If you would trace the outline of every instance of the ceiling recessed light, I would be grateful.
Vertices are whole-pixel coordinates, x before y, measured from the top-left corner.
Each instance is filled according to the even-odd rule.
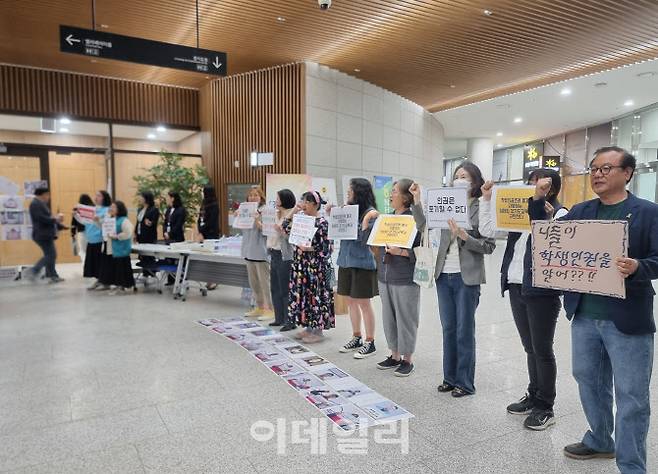
[[[656,73],[652,71],[649,71],[645,72],[637,74],[637,77],[640,78],[647,78],[652,77],[656,75]]]
[[[276,18],[278,22],[285,22],[286,20],[286,18],[281,16],[280,16]]]
[[[65,127],[59,129],[60,133],[68,133],[69,131],[69,129]]]
[[[504,144],[499,143],[495,146],[499,148],[504,146],[502,145]]]
[[[357,68],[356,69],[355,67],[354,72],[361,72],[361,70]]]
[[[523,121],[522,117],[517,117],[512,121],[517,124],[522,122]]]
[[[62,124],[67,125],[71,123],[71,120],[67,117],[62,117],[58,119],[60,124]]]
[[[92,60],[90,62],[94,64],[97,63],[98,63],[98,61],[94,59],[90,59]]]
[[[109,25],[105,24],[101,24],[100,27],[104,29],[110,28],[109,27]]]
[[[147,138],[150,139],[155,139],[156,137],[157,136],[153,133],[149,133],[148,135],[147,133]]]
[[[452,84],[448,87],[450,87],[452,89],[456,88],[456,85]]]
[[[571,94],[572,92],[571,88],[565,87],[560,92],[561,95],[566,96]]]
[[[483,10],[484,15],[489,16],[493,15],[493,11],[485,9],[484,12]]]
[[[510,109],[512,105],[505,103],[502,104],[498,104],[497,103],[496,108],[501,109]]]
[[[634,101],[632,100],[626,100],[623,105],[627,107],[633,106],[634,105]]]
[[[594,87],[600,88],[605,87],[608,85],[606,82],[599,82],[594,84]]]
[[[497,131],[496,136],[499,137],[503,136],[503,132],[498,132]]]
[[[162,125],[160,125],[156,127],[157,132],[162,133],[166,132],[167,128]]]

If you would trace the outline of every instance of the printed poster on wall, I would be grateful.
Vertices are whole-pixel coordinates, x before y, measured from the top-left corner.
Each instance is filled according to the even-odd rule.
[[[373,191],[374,191],[377,207],[380,213],[385,214],[391,214],[393,210],[390,204],[390,198],[393,187],[393,178],[389,176],[374,176]]]
[[[235,216],[233,222],[232,227],[236,229],[252,229],[254,225],[255,220],[255,216],[257,212],[259,203],[255,202],[242,202],[239,207],[235,213]]]
[[[328,220],[329,226],[328,238],[332,240],[357,240],[359,221],[359,205],[347,205],[349,206],[337,207],[331,208],[331,213]]]
[[[628,221],[592,220],[575,220],[573,221],[536,221],[532,223],[532,267],[533,286],[537,287],[592,294],[625,299],[626,295],[624,279],[616,267],[615,261],[616,257],[626,257],[628,250]]]
[[[24,194],[26,197],[30,197],[34,196],[34,192],[37,188],[42,187],[48,187],[48,184],[46,180],[37,180],[33,181],[24,181]]]
[[[375,222],[368,241],[368,245],[373,246],[385,246],[398,247],[410,249],[413,245],[417,232],[416,224],[413,216],[407,215],[382,215],[381,213]]]
[[[7,195],[11,195],[13,196],[18,194],[20,189],[19,185],[14,182],[8,178],[4,176],[0,176],[0,194]]]
[[[468,211],[468,188],[464,187],[445,187],[441,188],[427,189],[427,201],[426,210],[427,224],[430,229],[436,228],[449,229],[448,220],[454,219],[458,225],[464,229],[471,229],[471,226]]]
[[[0,210],[11,211],[22,211],[24,207],[24,199],[22,196],[14,195],[7,195],[5,196],[0,196]]]
[[[319,192],[323,200],[325,200],[328,204],[337,205],[338,203],[337,199],[336,184],[335,180],[332,178],[323,178],[311,177],[311,189],[315,191]],[[326,216],[323,205],[321,208],[321,215]]]
[[[309,175],[301,174],[266,174],[266,197],[268,207],[275,207],[276,197],[276,193],[282,189],[290,189],[294,194],[298,202],[300,200],[303,193],[311,190],[312,184],[312,179]]]
[[[494,219],[494,223],[497,230],[511,232],[530,232],[531,228],[528,212],[528,199],[534,195],[535,190],[535,186],[494,186],[492,196]]]

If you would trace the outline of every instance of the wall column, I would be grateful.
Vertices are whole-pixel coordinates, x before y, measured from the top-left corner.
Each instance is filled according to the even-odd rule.
[[[493,140],[486,138],[470,138],[467,142],[467,156],[469,160],[479,167],[485,180],[491,179],[492,175],[493,155]]]

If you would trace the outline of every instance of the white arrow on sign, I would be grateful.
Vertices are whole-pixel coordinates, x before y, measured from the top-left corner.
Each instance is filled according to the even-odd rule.
[[[212,64],[216,67],[215,68],[219,69],[222,65],[224,63],[219,62],[219,58],[217,56]]]
[[[66,42],[70,45],[74,45],[72,44],[77,43],[81,42],[81,40],[73,38],[73,36],[74,35],[70,34],[65,38]]]

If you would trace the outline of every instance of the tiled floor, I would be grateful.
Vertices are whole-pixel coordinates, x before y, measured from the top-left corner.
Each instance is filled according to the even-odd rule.
[[[272,373],[236,345],[194,323],[195,318],[239,316],[243,311],[237,289],[221,288],[204,298],[193,293],[185,303],[154,293],[120,296],[85,292],[78,266],[61,267],[69,280],[57,286],[23,284],[0,288],[0,472],[124,473],[141,472],[339,472],[345,468],[364,472],[555,473],[616,473],[614,461],[577,462],[565,459],[561,452],[564,444],[579,440],[586,427],[570,371],[570,338],[567,320],[560,318],[556,343],[559,373],[556,412],[559,423],[544,433],[529,432],[521,427],[522,418],[506,414],[505,406],[523,394],[526,383],[525,358],[510,315],[508,301],[499,297],[497,272],[502,252],[501,246],[488,261],[489,285],[484,286],[477,318],[478,359],[475,397],[459,400],[435,391],[440,378],[441,338],[434,290],[423,291],[421,322],[415,374],[404,380],[374,369],[375,362],[386,355],[384,334],[378,325],[378,355],[362,362],[336,351],[350,335],[348,318],[339,316],[337,328],[315,350],[379,392],[397,402],[417,416],[409,423],[409,454],[401,454],[399,446],[376,443],[379,434],[369,431],[367,454],[345,454],[346,442],[329,433],[325,455],[314,455],[309,444],[291,443],[292,422],[317,418],[319,413]],[[279,418],[286,420],[285,452],[279,455],[276,438],[266,443],[251,437],[252,423],[262,420],[275,424]],[[654,421],[650,435],[650,471],[658,472],[658,425]],[[658,396],[654,379],[653,402]]]

